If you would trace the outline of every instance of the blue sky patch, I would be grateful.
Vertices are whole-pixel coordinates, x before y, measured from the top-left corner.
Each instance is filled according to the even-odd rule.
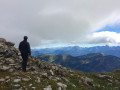
[[[107,26],[99,30],[98,32],[104,31],[108,31],[113,32],[120,33],[120,25],[115,25],[113,26]]]

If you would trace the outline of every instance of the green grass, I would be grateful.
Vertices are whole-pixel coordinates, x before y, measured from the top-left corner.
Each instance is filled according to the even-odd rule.
[[[18,83],[13,83],[12,81],[8,83],[4,82],[0,82],[0,90],[11,90],[13,87],[13,85],[18,84],[22,85],[20,86],[24,86],[29,90],[31,90],[31,87],[29,87],[29,84],[32,84],[32,87],[36,87],[36,90],[44,90],[42,89],[49,85],[51,85],[51,86],[53,90],[57,90],[58,86],[57,85],[58,82],[60,82],[67,85],[67,90],[91,90],[89,89],[94,90],[119,90],[114,87],[116,87],[120,88],[120,83],[117,83],[114,81],[118,80],[116,81],[120,82],[120,72],[116,73],[84,73],[79,71],[75,71],[72,73],[70,73],[74,75],[67,75],[65,78],[69,80],[70,82],[65,81],[63,78],[58,76],[58,77],[62,79],[61,81],[57,81],[57,82],[53,80],[48,80],[50,79],[44,78],[44,79],[38,75],[32,75],[29,71],[29,74],[25,73],[19,75],[21,76],[19,77],[28,78],[29,75],[31,79],[31,80],[27,82],[28,81],[24,82],[26,81],[22,81]],[[79,83],[79,79],[80,81],[82,76],[85,76],[94,80],[94,84],[96,85],[100,85],[102,87],[98,88],[98,87],[87,86],[80,82]],[[7,71],[0,71],[0,78],[5,78],[5,76],[9,76],[11,77],[18,78],[18,76],[12,75],[14,74]],[[110,79],[108,78],[102,79],[96,76],[98,74],[108,75],[114,78],[110,78],[113,82],[112,83],[114,84],[110,85],[107,84],[111,82],[107,79]],[[36,77],[40,77],[41,82],[39,83],[35,82],[36,79],[37,81]],[[77,87],[73,87],[74,84]]]
[[[48,59],[50,60],[47,62],[51,63],[55,61],[53,59]]]

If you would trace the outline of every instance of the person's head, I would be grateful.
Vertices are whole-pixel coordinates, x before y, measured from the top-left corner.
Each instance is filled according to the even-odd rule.
[[[29,38],[26,36],[24,36],[24,40],[27,40]]]

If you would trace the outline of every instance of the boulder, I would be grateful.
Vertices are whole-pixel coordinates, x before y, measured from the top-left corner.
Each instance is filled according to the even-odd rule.
[[[87,77],[84,76],[82,77],[81,78],[82,83],[88,86],[90,86],[94,87],[93,79],[91,79]]]
[[[21,79],[14,79],[14,81],[12,82],[16,83],[21,82]]]
[[[36,88],[37,87],[32,87],[32,90],[35,90]]]
[[[7,80],[10,79],[10,76],[5,76],[6,81]]]
[[[4,82],[5,80],[6,79],[2,78],[1,77],[0,82]]]
[[[3,43],[7,41],[4,39],[4,38],[0,38],[0,42],[2,42]]]
[[[5,54],[6,51],[5,50],[3,47],[0,47],[0,54]]]
[[[9,72],[13,72],[14,70],[14,68],[10,68],[9,71]]]
[[[27,82],[31,80],[27,78],[22,78],[22,82],[23,81]]]
[[[7,60],[9,64],[14,64],[16,62],[12,59],[8,58],[5,60]]]
[[[20,87],[20,85],[19,84],[15,84],[13,87],[13,89],[19,89]]]
[[[29,84],[29,88],[30,87],[34,84]]]
[[[58,90],[66,90],[67,87],[68,86],[60,82],[58,84],[57,82],[58,88],[59,86]]]
[[[37,77],[37,83],[40,83],[41,82],[39,77]]]
[[[47,78],[48,76],[48,74],[47,73],[43,73],[41,74],[43,78]]]
[[[10,46],[14,46],[16,44],[12,42],[5,42],[6,45]]]
[[[54,76],[54,72],[52,70],[48,71],[50,72],[50,75]]]
[[[2,66],[4,67],[0,68],[1,70],[6,71],[10,69],[10,66]]]
[[[52,90],[51,85],[49,85],[44,88],[42,89],[45,90]]]
[[[111,78],[111,76],[107,75],[103,75],[99,74],[95,76],[102,79]]]

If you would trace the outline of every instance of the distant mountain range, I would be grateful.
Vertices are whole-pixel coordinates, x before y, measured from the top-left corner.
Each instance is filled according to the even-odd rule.
[[[55,48],[51,48],[39,49],[32,49],[32,55],[35,56],[47,54],[54,55],[68,55],[75,56],[79,56],[92,53],[105,53],[107,55],[111,55],[115,56],[120,57],[120,46],[111,47],[107,46],[100,46],[85,48],[77,46],[70,46],[68,47]]]
[[[106,55],[102,53],[94,53],[85,55],[81,56],[77,56],[75,57],[68,55],[41,55],[37,56],[40,60],[44,60],[48,62],[53,63],[59,64],[66,67],[70,67],[72,69],[76,70],[80,70],[84,72],[111,72],[115,70],[120,68],[120,58],[119,58],[115,56],[110,55]]]

